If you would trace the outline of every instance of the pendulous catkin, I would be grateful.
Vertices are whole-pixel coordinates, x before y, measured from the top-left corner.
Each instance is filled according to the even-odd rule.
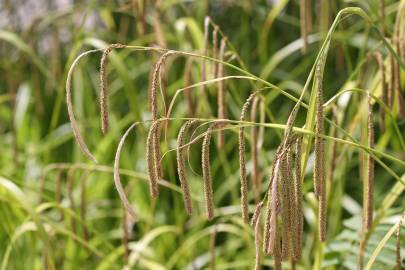
[[[161,69],[168,57],[177,53],[174,51],[168,51],[165,53],[159,58],[154,67],[152,75],[152,80],[149,99],[152,117],[152,120],[156,121],[158,117],[157,96],[157,91],[159,83],[159,77]]]
[[[189,183],[186,174],[185,170],[185,166],[184,147],[183,148],[185,138],[184,138],[187,133],[189,129],[195,122],[195,120],[189,120],[182,126],[179,132],[177,140],[177,168],[183,195],[183,199],[186,210],[189,215],[193,214],[192,213],[192,204],[191,200]]]
[[[218,106],[217,104],[218,110],[218,118],[220,119],[224,119],[227,117],[226,104],[226,93],[224,85],[224,80],[220,80],[218,84],[218,91],[217,96],[218,94],[217,100]],[[219,54],[219,59],[220,61],[224,61],[224,57],[226,44],[226,40],[227,39],[223,38],[221,40]],[[219,131],[218,132],[218,147],[221,148],[224,146],[224,134],[222,130],[221,130]],[[219,66],[218,67],[217,76],[221,79],[224,75],[224,65],[221,63],[215,65]]]
[[[373,204],[374,182],[374,160],[370,154],[367,154],[367,179],[364,181],[363,198],[364,215],[363,220],[364,231],[370,229],[372,224]],[[368,93],[367,97],[368,105],[367,129],[368,135],[368,147],[373,149],[374,145],[374,128],[372,114],[372,104],[371,95]]]
[[[245,142],[244,127],[242,126],[239,130],[239,154],[240,176],[241,199],[241,205],[242,217],[245,222],[248,222],[249,218],[248,207],[248,187],[246,173],[245,147]],[[251,94],[243,105],[240,117],[240,121],[245,121],[245,115],[251,102],[257,93],[255,92]]]
[[[148,167],[149,183],[150,193],[153,198],[157,198],[159,193],[158,188],[159,171],[157,166],[157,162],[159,162],[159,159],[157,159],[157,155],[158,149],[157,151],[155,141],[156,133],[159,128],[159,121],[154,121],[151,126],[147,137],[146,156]]]
[[[117,43],[115,44],[111,44],[105,49],[101,58],[100,65],[100,100],[101,122],[101,129],[104,134],[108,131],[109,122],[108,105],[108,91],[107,68],[108,56],[111,51],[116,48],[124,48],[127,46]]]
[[[319,136],[324,135],[324,127],[323,96],[321,66],[322,65],[318,64],[316,70],[315,76],[317,85],[316,86],[316,104],[315,127],[315,143],[314,150],[315,154],[314,169],[314,187],[315,195],[319,198],[318,221],[319,238],[322,242],[326,240],[326,204],[325,161],[325,152],[324,139]]]
[[[252,180],[254,192],[255,199],[256,203],[258,203],[260,199],[261,187],[260,178],[258,168],[258,129],[256,126],[252,126],[251,130],[252,134],[251,137],[252,161],[253,165],[252,174]],[[251,115],[251,122],[255,122],[256,119],[257,109],[260,99],[260,97],[256,96],[255,97],[252,102]]]
[[[282,257],[284,261],[291,257],[292,253],[292,220],[294,212],[293,211],[294,198],[293,193],[294,188],[293,185],[291,161],[291,153],[290,149],[286,149],[283,156],[281,158],[281,184],[281,205],[282,229]]]
[[[70,68],[67,75],[66,84],[66,100],[68,112],[69,119],[71,124],[74,135],[78,144],[79,144],[80,148],[85,155],[94,162],[97,163],[96,159],[90,151],[84,141],[81,134],[74,114],[71,93],[71,85],[72,75],[75,67],[80,59],[88,54],[100,51],[100,50],[96,49],[98,50],[93,50],[87,51],[79,55],[74,61],[70,67]]]
[[[261,252],[261,248],[260,241],[261,243],[260,226],[260,221],[261,211],[263,203],[263,201],[259,203],[256,206],[252,220],[251,224],[254,229],[255,241],[255,265],[254,270],[259,270],[260,268]]]
[[[128,128],[120,140],[117,148],[114,163],[114,181],[115,187],[117,191],[125,209],[130,215],[133,219],[136,219],[136,216],[135,211],[131,205],[127,197],[123,187],[121,183],[119,171],[121,151],[125,141],[129,133],[138,123],[134,123]]]
[[[298,261],[301,257],[302,253],[302,247],[303,225],[303,200],[302,183],[301,166],[302,144],[302,137],[298,137],[296,140],[295,158],[295,162],[294,189],[294,206],[293,223],[292,221],[293,226],[293,230],[294,240],[293,244],[292,257],[294,261]]]
[[[266,218],[264,230],[264,234],[263,245],[264,253],[267,255],[273,252],[276,244],[277,238],[277,220],[279,209],[279,196],[278,179],[280,167],[280,161],[278,156],[276,156],[273,165],[270,181],[270,187],[266,213]]]
[[[202,149],[202,164],[203,180],[204,194],[206,213],[207,219],[211,221],[214,216],[214,205],[213,198],[212,181],[211,177],[210,156],[210,143],[211,139],[212,131],[216,123],[214,123],[207,130],[203,140]]]

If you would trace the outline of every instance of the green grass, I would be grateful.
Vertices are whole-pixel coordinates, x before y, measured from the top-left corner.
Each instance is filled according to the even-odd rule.
[[[257,191],[262,200],[271,199],[269,190],[271,169],[277,156],[277,149],[290,136],[303,136],[302,175],[304,198],[304,229],[301,259],[295,263],[295,269],[359,269],[361,247],[364,246],[363,269],[395,269],[396,252],[395,233],[405,207],[405,117],[400,115],[399,96],[404,96],[405,52],[399,53],[395,41],[396,29],[404,39],[405,1],[385,1],[385,19],[379,16],[380,1],[332,1],[319,12],[319,1],[311,1],[312,20],[307,53],[301,52],[304,44],[300,37],[300,1],[243,1],[154,1],[134,0],[125,4],[121,1],[108,1],[104,3],[76,1],[72,7],[61,10],[50,9],[25,28],[12,19],[0,33],[0,269],[229,269],[253,269],[255,264],[255,229],[242,220],[239,172],[238,131],[245,126],[249,213],[252,218]],[[158,113],[162,128],[160,148],[163,177],[159,182],[159,198],[150,197],[146,141],[152,118],[149,102],[149,93],[154,65],[167,50],[178,52],[168,58],[161,73],[161,88],[157,88]],[[208,128],[218,120],[217,92],[219,83],[225,84],[228,125],[214,127],[210,147],[210,162],[215,210],[211,222],[206,219],[201,162],[202,142]],[[316,136],[324,139],[327,201],[327,240],[321,243],[318,236],[318,200],[313,190],[314,140]],[[188,217],[183,201],[176,163],[177,137],[181,126],[190,118],[198,121],[185,137],[185,171],[189,182],[193,213]],[[125,48],[113,49],[107,62],[109,130],[105,135],[101,131],[99,100],[100,82],[100,60],[104,49],[111,43],[126,44]],[[369,154],[375,161],[374,206],[373,222],[368,232],[362,233],[363,185],[368,170],[365,159]],[[392,81],[391,57],[400,74],[400,93],[394,92],[392,105],[383,99],[379,63],[366,60],[371,52],[380,52],[384,60],[387,85]],[[258,170],[262,184],[259,191],[252,190],[252,127],[257,127],[259,133]],[[318,84],[322,82],[325,134],[316,134],[315,121]],[[211,57],[213,27],[219,27],[218,45],[222,37],[228,38],[224,60]],[[239,120],[243,104],[255,90],[260,98],[256,120],[251,120],[249,108],[244,121]],[[375,146],[367,145],[367,92],[372,97]],[[72,130],[65,99],[67,79],[70,83],[72,107],[77,124],[76,135]],[[114,185],[119,179],[134,212],[129,217]],[[208,55],[204,55],[204,17],[210,16]],[[261,254],[261,269],[274,269],[274,256]],[[116,161],[117,148],[123,135],[133,123],[137,123],[128,134]],[[3,8],[11,17],[21,6],[10,2]],[[214,65],[222,65],[225,77],[213,77]],[[226,143],[219,149],[217,132],[223,131]],[[97,164],[81,152],[84,147],[93,155]],[[380,109],[385,113],[385,130],[381,129]],[[129,228],[128,246],[124,244],[124,226]],[[259,221],[262,234],[265,221],[265,208]],[[203,82],[202,62],[206,64],[207,76]],[[76,140],[78,131],[83,139],[82,146]],[[285,261],[282,268],[292,269],[290,262]],[[400,235],[402,247],[405,240],[403,228]]]

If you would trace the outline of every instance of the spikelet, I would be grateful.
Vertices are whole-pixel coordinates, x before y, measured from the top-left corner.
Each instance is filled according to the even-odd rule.
[[[294,236],[293,240],[294,240],[293,244],[292,257],[294,261],[298,261],[301,257],[302,251],[302,246],[303,224],[303,199],[302,184],[301,165],[302,143],[302,137],[298,137],[296,140],[295,167],[294,188],[294,208],[293,221],[292,223],[294,227],[293,232],[292,232]]]
[[[68,170],[67,177],[67,195],[69,203],[69,208],[70,206],[71,211],[75,212],[75,204],[73,194],[73,185],[74,177],[76,172],[76,168],[77,167],[73,166]],[[76,222],[74,218],[72,216],[71,219],[71,228],[73,233],[76,234]]]
[[[255,265],[254,270],[259,270],[260,268],[261,252],[261,248],[260,244],[261,240],[260,229],[260,221],[261,211],[263,203],[263,201],[259,203],[256,206],[252,220],[251,224],[254,229],[255,239]]]
[[[165,53],[159,58],[154,67],[152,75],[152,80],[149,99],[152,117],[152,120],[156,121],[158,117],[157,98],[157,90],[159,82],[159,77],[161,69],[168,57],[177,53],[174,51],[168,51]]]
[[[192,213],[192,205],[190,193],[189,183],[186,174],[185,169],[185,165],[184,148],[183,148],[185,136],[188,130],[195,122],[195,120],[189,120],[182,126],[179,132],[177,140],[177,166],[179,178],[183,194],[183,199],[186,210],[189,215],[193,214]]]
[[[308,23],[307,18],[308,20],[307,13],[307,0],[300,0],[300,22],[301,34],[301,38],[303,41],[303,45],[304,43],[302,50],[303,53],[306,53],[308,49],[308,35],[307,31],[308,27],[307,25]]]
[[[91,50],[83,53],[78,56],[71,65],[67,75],[66,84],[66,100],[69,118],[75,138],[80,147],[80,148],[85,155],[94,162],[97,163],[97,161],[88,148],[83,139],[81,134],[74,114],[71,93],[71,85],[72,75],[75,67],[80,59],[85,56],[91,53],[97,52],[100,50]]]
[[[275,238],[273,255],[274,263],[274,269],[277,270],[282,270],[282,257],[281,236],[279,232],[281,231],[280,225],[279,222],[278,223],[276,219],[276,223],[275,225],[277,228],[275,232]]]
[[[158,194],[159,194],[158,187],[158,183],[159,173],[158,168],[156,163],[156,153],[157,153],[155,141],[154,141],[156,136],[156,132],[159,127],[159,121],[154,121],[151,126],[147,137],[146,156],[148,164],[148,168],[149,182],[150,193],[153,198],[157,198]],[[158,160],[157,160],[158,163],[160,161]]]
[[[120,44],[116,43],[118,44],[111,44],[105,49],[101,58],[100,65],[100,100],[101,122],[101,129],[104,134],[108,131],[109,122],[108,105],[108,87],[107,72],[106,67],[107,69],[108,56],[111,51],[116,48],[124,48],[127,46]]]
[[[317,81],[316,90],[316,104],[315,127],[315,150],[314,173],[314,187],[315,195],[319,198],[318,221],[319,238],[322,242],[326,240],[326,203],[325,170],[325,162],[324,139],[319,136],[324,134],[324,129],[323,100],[323,94],[322,83],[321,66],[322,65],[318,64],[316,70],[315,77]]]
[[[245,147],[245,142],[244,127],[240,127],[239,132],[239,159],[240,169],[241,201],[241,205],[242,217],[245,222],[248,222],[249,218],[248,207],[248,189],[246,173]],[[252,100],[258,92],[255,92],[251,94],[243,105],[240,117],[240,121],[245,121],[245,115]]]
[[[316,197],[321,195],[321,187],[324,183],[325,178],[324,153],[324,139],[318,136],[323,135],[324,131],[323,116],[323,99],[322,78],[321,73],[320,66],[318,63],[316,70],[316,80],[317,85],[316,86],[316,104],[315,127],[315,150],[314,173],[314,189]]]
[[[291,257],[292,253],[292,224],[294,212],[293,213],[294,198],[293,193],[294,189],[293,184],[293,180],[291,163],[291,152],[289,149],[285,149],[285,151],[281,159],[281,166],[280,164],[282,178],[280,182],[281,182],[281,212],[283,228],[282,233],[282,257],[284,261]]]
[[[374,161],[371,155],[367,153],[367,178],[364,182],[363,197],[364,203],[363,201],[364,213],[363,221],[364,231],[365,231],[371,228],[372,223],[373,205],[374,180]],[[374,129],[372,115],[372,108],[371,97],[369,92],[367,96],[368,106],[367,128],[368,130],[368,147],[373,149],[374,145]]]
[[[404,212],[401,217],[399,222],[398,225],[396,232],[396,270],[400,270],[402,269],[401,266],[402,262],[401,257],[401,245],[400,241],[401,241],[400,237],[400,233],[402,224],[402,222],[405,216],[405,212]]]
[[[252,126],[252,133],[251,138],[252,144],[251,142],[252,156],[253,169],[252,172],[252,183],[253,183],[255,199],[256,203],[258,203],[260,199],[261,184],[260,181],[258,167],[258,129],[256,126]],[[260,100],[260,98],[256,96],[253,100],[252,104],[251,115],[251,122],[255,122],[257,111],[258,104]]]
[[[279,208],[279,191],[278,178],[280,167],[280,161],[277,155],[273,164],[271,176],[270,181],[270,185],[269,196],[267,204],[266,217],[264,232],[263,246],[264,252],[267,255],[273,252],[275,247],[277,238],[276,239],[277,233],[277,220]]]
[[[218,118],[220,119],[224,119],[227,117],[226,104],[226,93],[223,80],[221,80],[218,84],[218,91],[217,96],[218,94],[217,100],[218,106],[217,104],[218,110]],[[222,38],[220,43],[219,60],[224,61],[225,48],[226,44],[226,39]],[[219,131],[218,132],[218,147],[221,148],[224,146],[224,134],[222,130],[221,130]],[[220,78],[224,76],[224,67],[222,63],[218,64],[218,77],[221,77]]]
[[[203,140],[202,149],[202,164],[203,178],[204,194],[206,213],[207,219],[210,220],[214,217],[214,205],[213,198],[212,181],[211,176],[210,157],[210,142],[213,128],[215,124],[212,124],[207,130]]]
[[[119,171],[120,163],[120,157],[122,148],[127,137],[129,133],[137,124],[138,123],[134,123],[128,128],[120,140],[117,148],[115,157],[114,162],[114,184],[117,191],[125,209],[129,213],[132,218],[136,219],[136,216],[135,211],[131,205],[128,199],[121,183]]]

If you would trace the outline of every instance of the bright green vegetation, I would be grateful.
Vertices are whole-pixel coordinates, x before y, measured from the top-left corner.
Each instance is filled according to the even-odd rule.
[[[302,180],[304,228],[301,258],[293,264],[289,259],[282,264],[286,269],[338,269],[396,269],[397,229],[405,208],[405,117],[401,112],[405,86],[405,1],[288,1],[157,1],[136,0],[130,1],[76,2],[71,8],[47,11],[25,27],[17,20],[10,20],[0,33],[0,269],[253,269],[255,265],[255,229],[243,220],[241,207],[239,129],[244,127],[249,219],[259,201],[264,200],[258,231],[263,235],[267,201],[271,199],[271,172],[285,138],[296,136],[303,138],[302,153],[300,157]],[[153,116],[149,102],[155,63],[169,49],[176,52],[162,63],[157,89],[157,117],[162,130],[160,146],[163,175],[159,182],[159,195],[155,200],[150,196],[146,143]],[[230,119],[225,125],[214,125],[209,151],[209,170],[212,182],[214,210],[212,220],[207,220],[203,183],[202,146],[207,129],[219,118]],[[197,120],[184,137],[185,174],[189,182],[193,213],[189,216],[184,206],[176,159],[177,137],[182,126],[189,119]],[[318,198],[314,192],[314,166],[324,160],[327,215],[326,241],[319,241]],[[126,44],[125,48],[112,48],[105,67],[105,84],[108,94],[109,129],[104,135],[100,129],[100,60],[108,44]],[[136,122],[122,146],[119,158],[119,175],[136,219],[126,211],[114,183],[114,162],[118,145],[126,130]],[[97,163],[86,156],[75,138],[67,111],[66,82],[70,84],[73,109],[81,136]],[[363,211],[371,168],[369,159],[374,161],[373,215],[368,231],[363,226],[367,211]],[[301,35],[303,24],[299,2],[309,2],[310,14],[307,18],[308,35]],[[257,90],[256,114],[251,115],[252,101],[241,121],[241,111],[246,99]],[[0,6],[11,18],[22,7],[12,1],[5,1]],[[274,256],[261,253],[259,262],[262,269],[274,269]],[[314,154],[314,137],[323,139],[324,155]],[[223,85],[226,110],[218,109],[222,96],[217,95]],[[222,60],[220,46],[223,37],[228,37]],[[405,229],[399,238],[405,258]],[[203,27],[206,14],[210,17],[208,31]],[[324,119],[324,129],[320,131],[318,117]],[[293,110],[296,121],[286,124]],[[257,164],[253,157],[254,144],[257,149]],[[255,173],[260,185],[253,183]],[[205,34],[209,42],[205,49]]]

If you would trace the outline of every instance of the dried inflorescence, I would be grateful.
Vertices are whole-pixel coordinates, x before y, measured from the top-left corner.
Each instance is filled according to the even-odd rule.
[[[326,198],[325,165],[325,152],[324,139],[321,137],[324,133],[324,125],[323,100],[322,77],[321,64],[317,64],[315,75],[316,83],[316,98],[315,133],[315,141],[314,150],[315,154],[314,167],[314,187],[315,195],[319,198],[318,221],[319,238],[322,242],[326,240]]]
[[[129,133],[137,124],[136,122],[129,127],[120,140],[117,149],[114,162],[114,183],[117,191],[125,209],[130,215],[133,219],[136,219],[136,216],[135,211],[131,205],[127,197],[124,189],[121,183],[119,172],[120,156],[122,148],[127,137]]]
[[[108,131],[109,120],[108,107],[108,91],[107,68],[108,56],[110,52],[114,49],[119,48],[124,48],[127,46],[117,43],[115,44],[111,44],[105,49],[101,58],[100,65],[100,100],[101,122],[101,129],[104,134]]]
[[[218,106],[218,118],[220,119],[224,119],[227,117],[226,102],[226,93],[223,80],[222,80],[218,83],[217,104],[218,102],[217,108]],[[225,50],[226,44],[226,38],[222,38],[220,43],[219,58],[220,61],[224,61]],[[221,63],[215,65],[218,66],[218,71],[216,71],[216,77],[222,78],[224,75],[224,65]],[[218,133],[218,147],[221,148],[224,146],[224,135],[221,129]]]
[[[202,164],[203,180],[204,194],[206,213],[207,219],[210,220],[214,217],[214,205],[213,198],[212,181],[211,177],[210,156],[210,144],[212,132],[215,125],[215,122],[207,130],[203,140],[202,149]]]
[[[180,182],[183,194],[183,199],[186,210],[189,215],[193,214],[192,213],[192,204],[191,200],[189,183],[186,175],[185,166],[185,159],[184,152],[185,150],[183,146],[184,145],[185,137],[189,129],[196,121],[194,120],[189,120],[182,126],[179,132],[177,140],[177,168]]]
[[[373,204],[374,180],[374,161],[373,157],[369,154],[367,154],[367,177],[362,184],[364,185],[363,192],[363,209],[364,207],[363,222],[364,230],[370,229],[372,224]],[[374,128],[372,114],[372,102],[370,94],[367,95],[368,113],[367,120],[368,142],[368,147],[373,149],[374,145]]]
[[[254,126],[252,126],[251,131],[251,143],[252,161],[253,165],[252,174],[252,181],[254,192],[255,199],[256,203],[258,203],[260,199],[261,187],[258,164],[258,127]],[[257,112],[257,108],[260,101],[260,97],[256,96],[255,97],[252,102],[251,115],[251,121],[255,122]]]
[[[301,257],[302,251],[303,224],[303,198],[302,183],[301,164],[302,142],[302,137],[298,137],[296,140],[295,158],[295,162],[294,167],[295,165],[294,186],[294,199],[293,204],[294,202],[293,210],[294,212],[292,216],[293,218],[292,224],[293,228],[293,236],[294,234],[293,243],[292,257],[294,261],[298,261]]]
[[[261,251],[261,247],[260,242],[261,244],[260,225],[260,221],[261,211],[263,203],[263,200],[256,205],[254,213],[252,219],[251,224],[254,230],[255,240],[255,265],[254,270],[258,270],[260,269]]]
[[[239,160],[240,168],[241,202],[241,207],[243,220],[247,223],[249,219],[248,208],[248,187],[246,173],[245,147],[245,140],[244,129],[243,125],[239,130]],[[257,95],[257,91],[251,94],[243,105],[240,117],[240,121],[245,121],[245,116],[250,104],[255,96]]]
[[[159,169],[160,157],[158,147],[159,149],[159,144],[155,140],[158,136],[157,134],[160,128],[160,121],[154,121],[151,126],[147,138],[146,153],[146,157],[148,165],[149,185],[150,193],[153,198],[157,198],[159,193],[158,187],[159,173]]]

